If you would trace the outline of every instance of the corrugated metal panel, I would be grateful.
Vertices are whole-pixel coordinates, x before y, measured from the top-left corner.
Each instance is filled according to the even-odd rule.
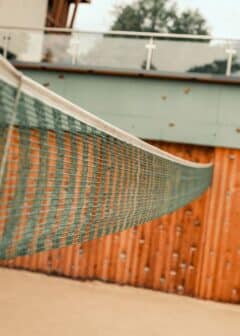
[[[240,159],[240,151],[236,150],[219,148],[213,149],[202,147],[154,142],[152,143],[170,152],[185,158],[201,162],[207,162],[213,159],[215,164],[213,184],[208,193],[181,209],[162,218],[123,232],[80,245],[34,255],[3,262],[3,265],[22,268],[84,279],[100,279],[117,283],[150,288],[167,292],[177,293],[207,299],[212,299],[221,301],[240,302]]]

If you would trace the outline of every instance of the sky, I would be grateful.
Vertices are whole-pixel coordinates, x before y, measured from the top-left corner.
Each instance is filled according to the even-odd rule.
[[[240,0],[175,0],[180,10],[189,8],[194,9],[198,8],[203,15],[207,20],[212,35],[217,37],[238,38],[240,39]],[[136,0],[92,0],[92,4],[80,4],[76,20],[75,27],[84,30],[92,30],[96,31],[109,30],[114,20],[114,10],[115,6],[129,4],[133,3]]]

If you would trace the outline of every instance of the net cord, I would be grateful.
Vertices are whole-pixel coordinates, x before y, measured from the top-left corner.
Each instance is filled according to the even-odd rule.
[[[71,116],[83,122],[120,140],[150,153],[169,160],[178,163],[187,167],[202,168],[212,167],[212,163],[198,163],[186,160],[178,157],[153,146],[128,133],[88,112],[81,107],[77,106],[61,96],[60,96],[44,87],[40,84],[23,75],[22,76],[22,92],[41,100],[46,104],[60,110],[67,115]],[[0,78],[2,78],[10,84],[14,84],[19,76],[20,72],[18,71],[8,62],[4,58],[0,56]]]

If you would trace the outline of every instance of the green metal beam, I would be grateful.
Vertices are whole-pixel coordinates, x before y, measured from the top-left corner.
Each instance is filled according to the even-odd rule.
[[[23,70],[27,75],[78,105],[107,121],[141,138],[214,146],[240,148],[240,86],[202,83],[187,81],[147,78],[128,77],[109,75],[71,73],[59,71]]]

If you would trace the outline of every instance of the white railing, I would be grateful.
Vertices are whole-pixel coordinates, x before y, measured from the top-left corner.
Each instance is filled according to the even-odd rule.
[[[240,52],[240,40],[221,37],[216,37],[204,35],[195,35],[159,33],[152,33],[117,31],[82,31],[75,29],[61,28],[43,28],[0,27],[0,50],[4,57],[24,62],[44,62],[74,66],[101,67],[107,67],[123,69],[143,70],[177,72],[189,72],[214,73],[228,76],[240,74],[240,64],[239,60]]]

